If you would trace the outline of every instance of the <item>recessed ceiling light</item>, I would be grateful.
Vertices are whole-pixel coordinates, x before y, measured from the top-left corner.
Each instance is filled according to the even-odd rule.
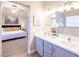
[[[64,12],[64,8],[62,7],[58,8],[57,7],[57,11],[62,12]]]
[[[12,13],[16,13],[17,11],[14,9],[13,8]]]
[[[71,6],[67,5],[63,8],[67,11],[70,11],[71,10]]]

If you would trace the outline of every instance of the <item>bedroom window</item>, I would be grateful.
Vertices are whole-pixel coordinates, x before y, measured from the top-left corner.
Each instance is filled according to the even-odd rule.
[[[66,17],[66,25],[65,23],[66,27],[79,27],[79,16],[68,16],[70,17]]]

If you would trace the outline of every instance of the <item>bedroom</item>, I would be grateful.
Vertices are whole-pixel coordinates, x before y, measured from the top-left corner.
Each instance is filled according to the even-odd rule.
[[[2,56],[6,57],[11,56],[23,56],[19,54],[21,54],[23,53],[23,55],[25,51],[27,51],[27,46],[26,48],[28,41],[28,34],[27,36],[28,30],[28,7],[26,6],[22,6],[24,5],[17,4],[13,2],[2,2],[2,6],[1,4],[2,10],[2,50],[3,48],[2,52],[3,52]],[[19,53],[18,55],[17,52]],[[19,52],[18,50],[19,48]],[[23,49],[24,48],[26,49]],[[26,53],[25,54],[26,56]]]

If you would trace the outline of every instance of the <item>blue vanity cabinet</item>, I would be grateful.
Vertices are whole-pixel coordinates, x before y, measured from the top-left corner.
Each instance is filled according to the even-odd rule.
[[[43,38],[35,37],[36,45],[36,49],[37,53],[41,56],[48,57],[79,57],[79,56],[72,53],[72,52],[65,49],[59,46],[54,44],[42,39]]]
[[[42,46],[44,46],[43,42],[44,42],[41,38],[37,37],[35,37],[36,45],[35,43],[36,47],[36,52],[41,56],[43,56],[44,53],[43,52],[44,47]]]
[[[52,50],[52,56],[55,57],[76,57],[78,56],[66,50],[59,47],[55,45],[53,45]]]

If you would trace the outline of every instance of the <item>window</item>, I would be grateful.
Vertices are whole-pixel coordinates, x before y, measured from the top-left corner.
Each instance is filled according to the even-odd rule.
[[[60,15],[59,21],[59,25],[63,27],[65,26],[65,22],[63,14],[61,17]]]
[[[79,16],[68,16],[70,17],[66,17],[66,27],[79,27]]]

